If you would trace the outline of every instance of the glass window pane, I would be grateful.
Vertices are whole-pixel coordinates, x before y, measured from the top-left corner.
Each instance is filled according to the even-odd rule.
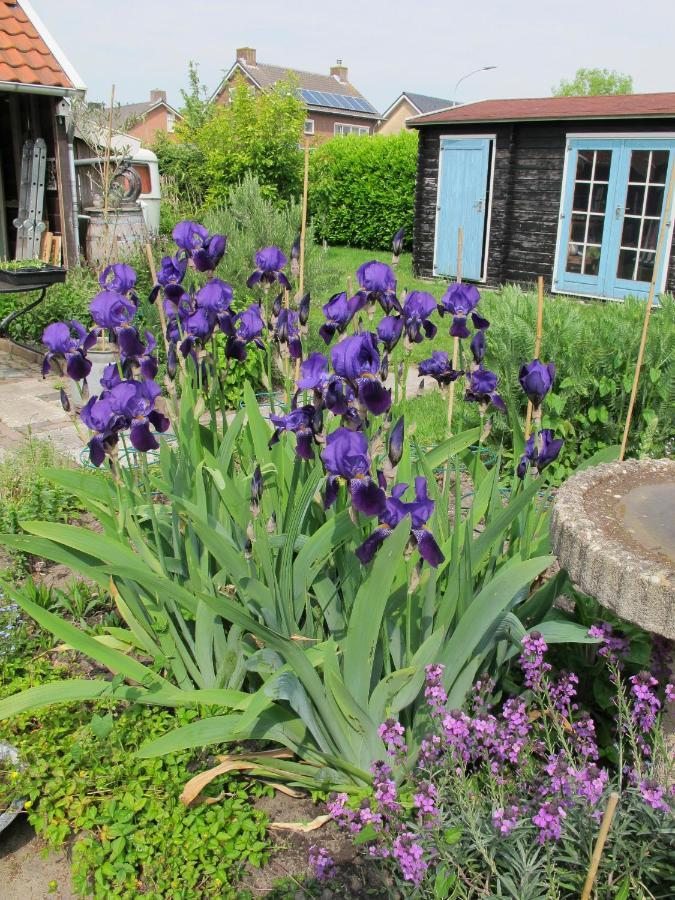
[[[606,209],[607,197],[607,192],[608,188],[607,184],[594,184],[592,190],[591,207],[591,211],[596,212],[604,213]]]
[[[581,271],[582,255],[580,246],[571,242],[568,246],[568,253],[566,265],[566,271],[574,273],[580,273]]]
[[[624,220],[621,241],[621,245],[627,247],[638,247],[640,232],[640,226],[641,220],[637,217],[625,217]]]
[[[641,281],[651,281],[654,267],[655,253],[641,252],[639,255],[636,280]]]
[[[632,152],[630,166],[629,181],[643,183],[647,181],[649,166],[650,151],[642,150],[637,150]]]
[[[641,215],[643,214],[643,208],[645,189],[643,186],[628,186],[626,197],[626,214]]]
[[[587,237],[588,243],[599,244],[602,242],[602,238],[604,221],[604,216],[591,215],[589,218],[589,223]]]
[[[654,186],[650,186],[647,193],[647,201],[645,213],[648,216],[660,217],[662,210],[664,191],[664,187]]]
[[[583,273],[589,275],[597,275],[599,270],[601,248],[598,246],[587,246],[586,249]]]
[[[607,182],[609,179],[612,151],[610,150],[601,150],[596,152],[595,168],[594,175],[594,182],[603,181]]]
[[[590,180],[592,173],[593,151],[587,150],[579,150],[577,160],[576,180]]]
[[[652,164],[650,176],[650,181],[653,183],[665,184],[668,164],[669,152],[665,150],[659,150],[652,153]]]
[[[570,232],[570,242],[583,243],[585,239],[586,224],[587,216],[582,214],[573,214]]]
[[[573,210],[587,211],[588,207],[590,194],[590,184],[584,183],[577,183],[575,186],[573,204]]]
[[[641,249],[651,250],[655,250],[657,244],[659,229],[659,219],[645,219],[643,226],[641,244]]]
[[[619,258],[617,270],[617,277],[624,279],[633,280],[634,271],[637,255],[637,251],[633,250],[621,250],[619,254]]]

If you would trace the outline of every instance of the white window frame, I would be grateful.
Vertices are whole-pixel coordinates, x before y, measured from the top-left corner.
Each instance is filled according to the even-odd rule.
[[[350,123],[335,122],[334,125],[334,136],[346,136],[352,134],[356,134],[359,136],[370,136],[371,132],[369,126],[362,126]]]
[[[171,113],[167,113],[167,133],[172,134],[175,130],[176,118],[175,114]]]
[[[556,232],[556,248],[552,276],[551,293],[565,294],[570,295],[567,291],[554,287],[558,280],[559,267],[562,263],[560,256],[560,230],[563,224],[562,218],[564,211],[565,189],[569,175],[568,164],[571,154],[571,140],[576,139],[628,140],[635,139],[675,139],[675,132],[666,131],[660,132],[590,132],[566,132],[565,151],[560,199],[559,205],[558,228]],[[656,286],[656,293],[660,294],[665,292],[670,267],[669,262],[671,257],[673,241],[675,230],[674,224],[675,200],[673,200],[670,222],[666,221],[663,226],[671,233],[666,235],[664,243],[664,263],[660,287]],[[571,296],[583,296],[584,298],[604,300],[610,302],[623,303],[625,298],[609,298],[602,295],[585,294]]]
[[[497,150],[497,133],[465,133],[463,134],[444,134],[439,137],[439,160],[436,191],[436,208],[434,228],[434,246],[432,276],[439,278],[447,278],[447,276],[438,275],[437,268],[438,223],[440,211],[440,197],[442,174],[442,157],[441,146],[444,139],[454,140],[469,139],[467,140],[488,139],[491,143],[490,165],[488,175],[489,197],[485,223],[485,249],[481,277],[477,283],[486,284],[487,280],[490,245],[492,217],[492,207],[494,196],[494,181]]]
[[[315,123],[314,119],[309,118],[304,121],[304,135],[314,135],[315,131]]]

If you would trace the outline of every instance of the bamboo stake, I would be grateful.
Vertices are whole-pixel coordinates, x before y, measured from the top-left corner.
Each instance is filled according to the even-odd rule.
[[[603,817],[598,836],[593,853],[590,866],[581,896],[581,900],[589,900],[606,840],[615,812],[619,797],[618,792],[612,792],[609,797],[606,809]]]
[[[463,230],[460,226],[458,229],[456,283],[461,283],[462,279],[463,237]],[[456,381],[451,381],[449,388],[449,393],[447,417],[448,430],[448,434],[452,435],[452,423],[454,402]],[[452,366],[455,371],[457,369],[459,354],[459,338],[453,337],[453,344]]]
[[[304,158],[303,194],[302,203],[300,247],[299,276],[299,289],[298,300],[301,300],[304,294],[305,247],[308,193],[309,148],[309,138],[305,137]],[[299,380],[301,359],[296,359],[295,366],[295,380]]]
[[[543,276],[538,276],[537,285],[537,315],[535,339],[534,350],[534,358],[539,359],[541,348],[541,344],[543,325],[544,284]],[[526,440],[529,438],[531,429],[531,421],[533,409],[532,401],[528,401],[524,435]]]
[[[665,244],[665,236],[667,229],[668,218],[672,215],[671,204],[675,182],[675,165],[673,165],[668,185],[663,218],[664,224],[660,231],[654,261],[654,266],[649,291],[638,354],[627,414],[619,456],[619,460],[623,460],[625,455],[627,443],[646,345],[649,322],[655,294],[656,282],[660,268]]]
[[[103,173],[103,189],[104,211],[104,227],[106,250],[108,254],[109,221],[108,219],[109,211],[109,190],[110,160],[113,129],[113,116],[115,96],[115,85],[113,84],[111,90],[110,107],[108,125],[108,133],[105,150]]]

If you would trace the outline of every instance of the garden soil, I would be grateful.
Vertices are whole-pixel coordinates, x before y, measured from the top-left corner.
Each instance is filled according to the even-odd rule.
[[[70,864],[68,848],[43,856],[47,844],[37,835],[21,814],[11,825],[0,834],[0,900],[76,900],[71,888]]]

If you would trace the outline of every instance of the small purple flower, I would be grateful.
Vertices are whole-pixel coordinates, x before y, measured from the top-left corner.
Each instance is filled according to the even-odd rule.
[[[277,282],[287,289],[291,289],[290,283],[282,270],[287,265],[287,259],[283,252],[276,246],[269,246],[256,252],[255,257],[256,268],[248,279],[246,284],[249,288],[259,283],[270,285]]]
[[[428,376],[433,378],[437,381],[439,385],[445,387],[465,373],[460,370],[453,369],[447,351],[432,351],[431,358],[421,361],[418,367],[418,373],[421,377]]]
[[[411,540],[420,552],[420,556],[434,568],[444,561],[444,557],[432,533],[425,527],[434,510],[434,501],[429,498],[427,492],[427,482],[425,476],[420,476],[415,479],[415,499],[407,503],[401,499],[409,486],[404,483],[395,485],[392,489],[390,497],[386,498],[385,507],[378,515],[379,524],[355,552],[361,563],[366,566],[373,558],[382,543],[389,537],[393,530],[406,515],[411,517]]]
[[[343,333],[356,314],[365,304],[365,298],[358,294],[348,299],[345,291],[332,296],[322,308],[326,321],[319,329],[319,334],[327,345],[329,344],[336,333]]]
[[[115,263],[115,264],[107,266],[99,276],[99,283],[103,289],[123,295],[127,295],[131,293],[135,286],[137,278],[135,270],[129,265],[122,263]]]
[[[600,639],[601,645],[597,651],[599,656],[605,657],[609,665],[622,667],[621,657],[625,657],[630,651],[630,643],[625,637],[615,634],[613,626],[607,622],[601,622],[589,627],[588,636]]]
[[[519,807],[512,803],[511,805],[494,810],[492,816],[492,823],[494,828],[504,835],[508,835],[517,826],[520,815]]]
[[[522,651],[520,658],[520,664],[524,674],[524,683],[526,687],[536,690],[541,688],[545,676],[551,669],[551,665],[544,661],[544,654],[548,651],[548,646],[540,633],[532,630],[521,639]]]
[[[441,715],[447,701],[447,696],[442,683],[445,666],[438,664],[426,665],[425,672],[425,685],[424,694],[427,704],[430,708],[432,717],[436,718]]]
[[[392,756],[399,756],[407,753],[407,747],[404,738],[405,730],[395,718],[390,718],[378,727],[378,734],[387,747],[387,752]]]
[[[501,397],[496,391],[498,380],[496,374],[491,371],[486,369],[481,365],[469,373],[469,379],[465,395],[465,400],[477,402],[480,406],[485,407],[491,402],[495,407],[501,411],[506,411],[505,405]]]
[[[666,792],[663,786],[654,780],[642,780],[639,785],[639,790],[642,798],[653,810],[661,810],[666,812],[670,812],[670,806],[664,799]]]
[[[172,235],[174,241],[178,247],[190,256],[194,251],[203,247],[209,238],[209,233],[205,227],[193,221],[185,220],[176,225],[173,230]]]
[[[370,474],[371,463],[368,451],[368,440],[362,432],[356,432],[344,427],[340,427],[327,436],[326,446],[322,452],[321,457],[328,474],[324,504],[328,509],[336,499],[340,480],[345,481],[348,485],[354,507],[365,515],[370,516],[377,515],[384,510],[386,498],[384,492],[372,478]]]
[[[130,324],[136,315],[137,305],[130,299],[114,291],[104,290],[97,294],[91,302],[89,309],[95,323],[102,328],[113,330]]]
[[[543,364],[537,358],[528,364],[522,366],[519,373],[519,380],[522,388],[535,409],[539,408],[545,395],[551,390],[555,376],[555,367],[553,363]]]
[[[424,859],[424,851],[415,834],[406,831],[395,838],[392,849],[392,854],[399,864],[404,879],[418,886],[422,882],[429,865]]]
[[[430,321],[429,317],[436,310],[436,301],[432,295],[423,291],[413,291],[406,296],[401,312],[405,325],[407,339],[411,343],[421,343],[425,336],[432,340],[437,330],[436,325]]]
[[[391,268],[384,263],[372,260],[361,265],[357,270],[356,275],[358,283],[361,289],[360,293],[364,301],[368,303],[379,302],[382,308],[387,315],[393,310],[400,310],[396,294],[396,278]]]
[[[396,812],[401,808],[398,799],[396,784],[392,777],[392,770],[387,764],[382,761],[377,761],[371,766],[370,771],[373,776],[373,789],[374,797],[379,807],[390,812]]]
[[[87,357],[87,353],[96,343],[98,333],[96,329],[87,332],[86,328],[78,320],[72,320],[69,324],[62,322],[53,323],[46,327],[42,336],[42,343],[46,346],[48,351],[43,360],[42,373],[44,378],[49,372],[53,361],[65,360],[67,374],[73,381],[81,381],[88,376],[91,370],[91,362]]]
[[[222,258],[225,252],[227,240],[225,236],[217,234],[214,235],[208,236],[201,246],[193,250],[192,255],[192,261],[196,270],[200,272],[213,272]]]
[[[657,680],[648,672],[642,672],[629,678],[630,684],[630,693],[632,702],[631,717],[636,728],[644,735],[649,734],[655,725],[657,716],[661,708],[661,703],[654,690],[658,684]]]
[[[453,319],[449,335],[463,339],[469,337],[470,333],[466,325],[466,320],[468,316],[476,307],[480,299],[479,291],[474,285],[463,283],[455,283],[450,285],[441,299],[438,307],[440,315],[451,314]]]
[[[316,879],[320,881],[324,881],[332,878],[336,871],[335,864],[332,858],[329,854],[326,848],[320,847],[316,844],[312,844],[309,849],[309,864],[313,867]]]
[[[558,840],[562,833],[563,821],[566,817],[566,813],[563,806],[551,801],[540,806],[536,814],[532,817],[532,821],[537,827],[539,831],[538,838],[539,843],[543,844],[550,840]]]

